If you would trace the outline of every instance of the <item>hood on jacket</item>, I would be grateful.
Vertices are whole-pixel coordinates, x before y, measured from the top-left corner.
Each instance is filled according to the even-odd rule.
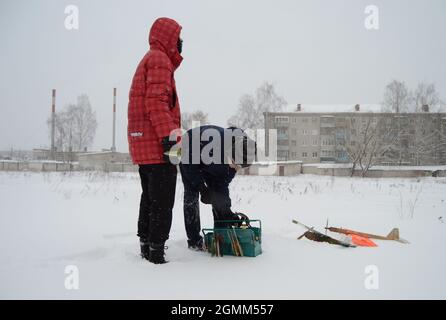
[[[151,48],[160,50],[167,54],[167,55],[176,69],[179,66],[183,58],[178,51],[177,44],[178,39],[182,28],[175,20],[169,18],[163,17],[157,19],[153,24],[150,30],[149,37],[149,43]]]

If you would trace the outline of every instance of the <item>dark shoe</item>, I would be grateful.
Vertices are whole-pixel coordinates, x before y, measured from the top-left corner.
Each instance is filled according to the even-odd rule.
[[[140,254],[143,259],[149,260],[149,255],[150,249],[149,242],[145,239],[140,239],[140,246],[141,252]]]
[[[156,264],[164,264],[169,262],[165,260],[165,252],[164,250],[168,248],[163,245],[165,244],[157,244],[151,243],[149,247],[149,253],[148,260],[153,263]]]
[[[201,238],[197,241],[194,241],[188,240],[188,248],[195,251],[205,251],[205,248],[203,238]]]

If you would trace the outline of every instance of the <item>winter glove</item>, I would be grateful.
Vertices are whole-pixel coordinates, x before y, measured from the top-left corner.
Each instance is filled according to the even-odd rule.
[[[248,216],[246,214],[239,212],[237,212],[234,214],[238,216],[240,220],[245,221],[250,220]]]
[[[212,191],[205,185],[199,189],[201,201],[203,204],[212,204]]]
[[[236,212],[235,213],[228,209],[217,211],[213,208],[214,218],[214,228],[227,228],[238,227],[236,228],[245,227],[250,227],[249,218],[248,216],[242,213]],[[225,222],[225,220],[229,220],[232,222]]]
[[[176,143],[176,141],[171,141],[169,140],[169,136],[165,136],[167,137],[162,138],[161,142],[163,149],[163,160],[167,163],[172,163],[171,159],[170,161],[169,153],[171,149]]]

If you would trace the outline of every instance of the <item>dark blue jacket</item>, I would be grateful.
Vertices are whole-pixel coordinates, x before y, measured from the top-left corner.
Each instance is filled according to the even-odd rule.
[[[213,197],[213,207],[217,210],[228,210],[231,206],[231,200],[229,194],[229,185],[237,171],[229,166],[223,149],[225,142],[225,130],[233,130],[211,125],[205,125],[187,131],[182,140],[183,141],[181,150],[182,158],[180,165],[184,188],[193,191],[198,191],[206,185],[212,193]],[[200,156],[203,150],[207,146],[209,147],[204,150],[212,157],[216,152],[214,159],[219,159],[210,163],[204,163]],[[210,147],[215,145],[209,145],[213,140],[214,134],[219,136],[221,141],[221,148],[215,147]],[[199,138],[199,148],[193,149],[192,145],[194,136]],[[202,141],[205,130],[208,134],[210,133],[209,141]],[[199,163],[193,162],[194,156],[195,151],[195,158]]]

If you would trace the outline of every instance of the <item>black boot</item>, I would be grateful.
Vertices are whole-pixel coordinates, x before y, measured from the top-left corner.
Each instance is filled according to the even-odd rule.
[[[159,244],[151,243],[149,247],[149,253],[148,260],[153,263],[156,264],[163,264],[169,262],[167,261],[166,261],[164,256],[165,254],[164,250],[165,248],[164,244]]]
[[[195,241],[191,240],[188,240],[188,248],[195,251],[205,251],[204,242],[202,237],[199,238],[199,239]]]
[[[146,239],[140,238],[140,246],[141,252],[140,254],[143,259],[149,260],[149,256],[150,248],[149,243]]]

